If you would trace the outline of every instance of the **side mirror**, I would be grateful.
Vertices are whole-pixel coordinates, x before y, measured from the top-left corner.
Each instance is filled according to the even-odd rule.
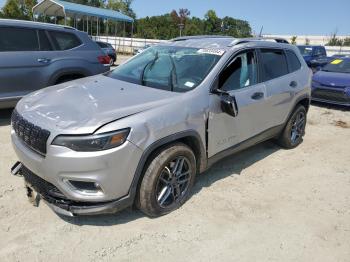
[[[221,107],[222,111],[234,117],[236,117],[238,114],[238,109],[237,104],[235,98],[226,93],[222,93],[220,96],[221,103]]]

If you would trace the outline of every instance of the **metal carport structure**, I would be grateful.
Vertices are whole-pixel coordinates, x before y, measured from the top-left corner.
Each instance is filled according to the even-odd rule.
[[[85,32],[84,25],[84,19],[86,19],[87,25],[87,33],[89,33],[89,18],[90,16],[91,28],[90,34],[92,35],[92,24],[95,17],[96,23],[96,36],[100,35],[99,34],[99,20],[102,19],[102,21],[107,20],[107,33],[108,31],[108,21],[120,22],[124,22],[124,35],[125,33],[125,23],[132,23],[131,36],[133,33],[133,25],[134,19],[117,11],[108,9],[88,6],[74,3],[58,0],[43,0],[33,7],[33,18],[34,20],[36,15],[42,15],[51,17],[55,17],[55,22],[57,17],[63,17],[66,25],[67,21],[67,17],[73,18],[74,28],[77,24],[77,20],[83,20],[83,29]],[[116,35],[116,28],[115,33]]]

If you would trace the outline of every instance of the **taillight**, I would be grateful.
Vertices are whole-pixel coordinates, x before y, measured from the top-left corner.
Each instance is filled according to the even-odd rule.
[[[98,59],[99,63],[104,64],[110,64],[110,57],[107,55],[103,56],[98,56]]]

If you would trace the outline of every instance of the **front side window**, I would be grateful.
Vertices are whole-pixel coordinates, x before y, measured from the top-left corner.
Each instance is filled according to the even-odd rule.
[[[148,49],[133,58],[127,62],[119,66],[114,70],[106,74],[106,76],[116,79],[145,86],[169,91],[180,92],[186,92],[193,89],[199,85],[204,79],[221,57],[213,52],[207,51],[202,49],[185,47],[171,46],[156,46]]]
[[[286,58],[283,50],[275,49],[261,49],[261,62],[263,70],[263,75],[262,80],[264,81],[268,81],[272,79],[280,77],[289,73]]]
[[[70,33],[55,31],[49,31],[49,33],[51,37],[56,49],[59,50],[68,50],[76,47],[82,44],[81,43],[81,42],[74,34]]]
[[[23,28],[7,27],[0,27],[0,52],[23,51],[38,51],[39,47],[38,38],[36,30]]]
[[[219,83],[220,88],[224,91],[228,91],[240,89],[249,86],[253,85],[257,83],[257,66],[255,52],[253,51],[249,51],[240,54],[233,59],[222,73],[221,72]]]

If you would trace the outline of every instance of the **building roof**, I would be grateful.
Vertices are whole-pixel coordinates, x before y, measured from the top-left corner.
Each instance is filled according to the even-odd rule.
[[[89,16],[90,17],[98,17],[104,19],[108,19],[116,21],[133,22],[133,18],[132,18],[117,11],[103,8],[98,8],[69,2],[58,0],[44,0],[33,7],[33,14],[43,14],[48,16],[77,17]]]

